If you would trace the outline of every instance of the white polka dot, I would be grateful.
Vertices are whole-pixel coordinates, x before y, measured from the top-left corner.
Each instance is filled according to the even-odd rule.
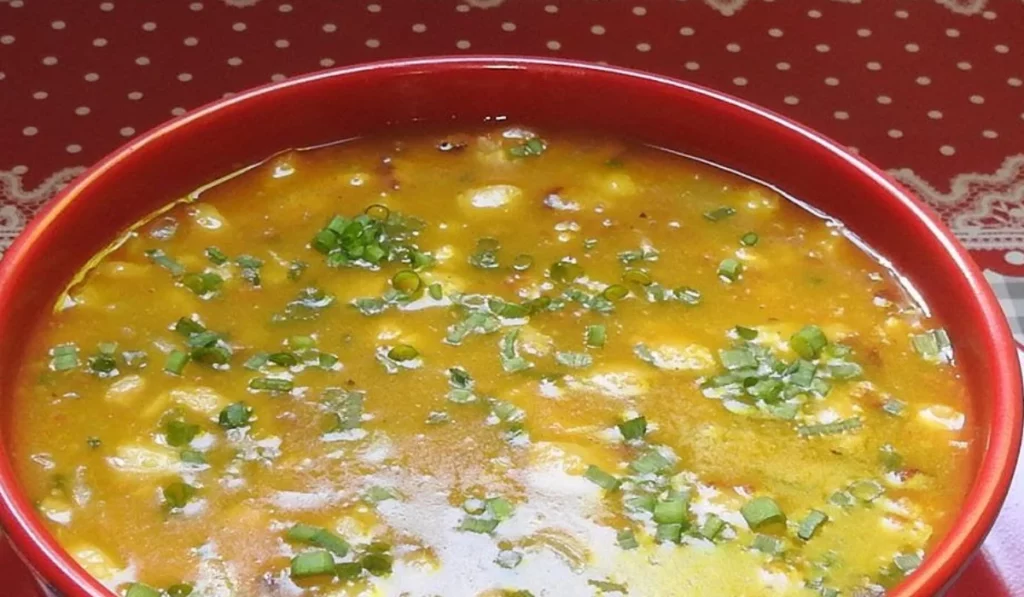
[[[65,22],[60,20],[56,20],[56,21],[51,22],[51,27],[55,30],[62,30],[66,28],[66,24]]]
[[[641,6],[636,6],[632,8],[632,13],[637,16],[644,16],[647,14],[647,10],[645,7]]]
[[[183,45],[191,47],[196,46],[199,42],[198,38],[189,36],[191,37],[186,37],[183,41]]]
[[[975,95],[971,95],[969,99],[971,103],[978,105],[982,104],[986,101],[984,97],[980,95],[974,94]]]
[[[322,29],[323,31],[328,33],[332,33],[337,31],[337,25],[333,23],[326,23],[322,25]]]
[[[456,43],[456,47],[461,50],[463,50],[467,49],[471,47],[471,43],[467,40],[458,40]]]
[[[149,32],[153,31],[157,28],[157,24],[153,22],[147,22],[142,24],[142,29],[145,31]]]
[[[381,5],[377,4],[368,4],[367,7],[368,12],[375,13],[379,13],[382,9]]]
[[[776,65],[777,70],[784,71],[788,71],[791,67],[790,63],[786,62],[778,62]]]
[[[830,51],[830,46],[826,44],[817,44],[815,47],[816,51],[820,53],[825,53],[829,51]]]
[[[901,130],[897,129],[890,129],[887,133],[889,137],[894,139],[898,139],[903,137],[903,133]]]
[[[121,136],[128,137],[134,134],[135,133],[135,129],[131,127],[122,127],[119,132],[120,132]]]
[[[1009,48],[1007,45],[1003,44],[998,44],[994,46],[994,50],[998,53],[1000,53],[1004,54],[1009,52]]]
[[[897,18],[904,19],[908,18],[909,16],[909,12],[905,10],[898,10],[894,12],[894,14]]]
[[[930,85],[931,81],[930,77],[924,76],[920,76],[916,78],[916,83],[923,86]]]
[[[814,9],[807,11],[807,16],[811,18],[819,18],[822,16],[822,12],[818,10],[812,10]]]
[[[1024,265],[1024,252],[1013,250],[1005,253],[1004,258],[1009,264],[1014,265]]]
[[[800,101],[798,97],[790,95],[791,96],[786,96],[783,101],[787,104],[790,105],[797,105]]]
[[[422,33],[427,30],[427,26],[422,23],[414,23],[411,28],[413,32],[418,33]]]
[[[58,59],[53,56],[47,56],[42,59],[42,64],[49,66],[55,65],[58,63]]]
[[[507,32],[511,32],[516,30],[516,24],[511,22],[503,22],[501,26],[502,30]]]
[[[171,114],[175,116],[179,116],[185,114],[186,112],[185,108],[179,107],[175,107],[170,110]]]
[[[685,26],[679,29],[679,34],[683,36],[693,36],[695,33],[695,29],[691,27]]]
[[[187,82],[192,81],[193,77],[191,73],[184,72],[177,74],[177,79],[182,82]]]
[[[744,77],[735,77],[732,81],[735,85],[740,86],[745,86],[748,84],[748,80]]]
[[[866,69],[873,71],[877,71],[881,70],[882,66],[879,62],[875,61],[871,61],[866,64]]]
[[[998,133],[993,130],[987,129],[982,131],[982,137],[989,139],[994,139],[999,137]]]
[[[97,38],[92,41],[93,46],[98,47],[104,47],[108,44],[108,40],[104,38]]]
[[[838,78],[834,77],[826,77],[824,80],[825,84],[831,86],[837,86],[840,84],[840,80]]]
[[[946,156],[950,156],[955,155],[956,151],[954,147],[949,145],[944,145],[939,148],[941,154]]]
[[[847,146],[848,151],[854,154],[860,154],[860,150],[858,147],[854,146]]]
[[[1011,77],[1007,79],[1007,84],[1014,87],[1021,87],[1024,83],[1021,78],[1015,77]]]
[[[365,41],[365,45],[369,48],[379,48],[381,44],[379,40],[374,38],[370,38]]]
[[[741,50],[741,46],[737,43],[732,42],[726,45],[727,52],[728,51],[734,53],[742,51]]]
[[[32,97],[37,100],[42,100],[47,98],[49,94],[45,91],[38,91],[33,93]]]
[[[294,9],[293,8],[291,4],[284,3],[286,4],[281,4],[278,8],[279,12],[286,13],[290,12]]]
[[[550,40],[545,43],[548,50],[556,51],[561,49],[561,43],[556,40]]]
[[[989,10],[982,12],[982,17],[987,20],[994,20],[997,18],[997,14],[993,11]]]
[[[684,65],[687,70],[692,71],[696,71],[700,69],[700,66],[698,62],[693,61],[689,61],[684,64]]]
[[[960,36],[960,32],[958,29],[952,28],[947,28],[945,32],[948,37],[952,38],[956,38]]]
[[[12,35],[4,35],[0,37],[0,44],[7,45],[13,44],[16,38]]]
[[[143,66],[148,65],[150,64],[150,60],[148,57],[144,56],[140,56],[136,58],[135,63],[138,65]]]
[[[80,106],[75,108],[74,112],[76,115],[83,116],[88,115],[91,111],[89,107],[85,106]]]
[[[930,110],[927,114],[927,115],[930,119],[937,120],[943,118],[943,114],[941,111],[937,110]]]
[[[143,98],[143,93],[138,91],[132,91],[127,94],[128,99],[133,101],[137,101]]]
[[[246,30],[247,28],[247,24],[243,22],[236,22],[232,24],[232,29],[237,32],[242,32]]]
[[[904,49],[908,52],[915,53],[919,51],[920,50],[920,46],[916,43],[909,43],[905,44]]]
[[[243,63],[243,59],[234,55],[233,57],[228,58],[226,62],[230,66],[238,66]]]
[[[104,2],[99,5],[100,9],[105,12],[109,12],[113,10],[115,6],[114,3],[110,2]]]
[[[200,2],[194,2],[189,5],[191,11],[197,11],[195,12],[201,11],[204,7],[204,5]]]
[[[545,11],[550,14],[554,14],[557,13],[559,9],[557,5],[549,4],[545,6]]]
[[[958,69],[966,71],[972,69],[972,66],[970,62],[965,61],[961,61],[957,63],[957,65]]]
[[[82,147],[77,144],[68,144],[65,149],[69,153],[74,154],[78,153],[82,151]]]
[[[465,4],[461,4],[454,7],[457,12],[465,13],[470,11],[470,6]]]
[[[22,175],[28,172],[28,167],[24,165],[17,165],[12,168],[12,172],[17,175]]]
[[[278,73],[274,73],[276,74],[271,75],[270,80],[273,82],[280,82],[285,80],[286,76],[284,74]]]
[[[29,126],[22,129],[22,134],[25,136],[35,136],[39,132],[37,127]]]
[[[649,52],[651,49],[651,44],[646,42],[642,42],[635,45],[636,49],[641,52]]]
[[[879,104],[888,105],[892,103],[892,98],[888,96],[884,95],[879,95],[876,99],[876,100]]]
[[[834,118],[838,120],[848,120],[849,118],[849,113],[845,111],[835,111],[833,114]]]
[[[601,25],[593,25],[590,29],[591,33],[595,35],[604,35],[606,31],[605,27]]]
[[[335,65],[335,61],[333,59],[329,58],[323,58],[319,61],[319,65],[326,68],[331,67]]]
[[[871,36],[872,32],[870,29],[865,28],[861,28],[857,30],[857,35],[860,37],[865,38]]]
[[[84,80],[88,82],[93,82],[98,81],[100,77],[97,73],[92,72],[84,75]]]
[[[772,28],[768,30],[768,35],[774,38],[779,38],[783,37],[784,33],[782,29],[776,28]]]
[[[281,49],[287,48],[290,46],[290,42],[286,39],[279,39],[274,42],[275,47]]]

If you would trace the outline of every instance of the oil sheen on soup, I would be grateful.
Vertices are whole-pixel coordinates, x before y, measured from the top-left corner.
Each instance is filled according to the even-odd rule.
[[[947,334],[896,275],[832,221],[761,184],[680,155],[597,135],[509,127],[452,131],[409,131],[283,154],[187,196],[136,226],[86,267],[30,341],[18,385],[13,448],[22,485],[59,541],[93,576],[127,597],[358,595],[460,596],[693,595],[880,596],[919,566],[958,512],[971,475],[976,437],[966,387]]]

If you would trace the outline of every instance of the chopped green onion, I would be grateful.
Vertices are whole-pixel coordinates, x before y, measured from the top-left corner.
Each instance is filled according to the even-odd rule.
[[[727,258],[720,263],[717,273],[723,280],[730,282],[736,282],[741,276],[744,269],[742,263],[735,259],[731,258]]]
[[[883,404],[882,409],[889,414],[895,416],[900,416],[906,408],[906,403],[896,398],[888,397]]]
[[[756,233],[752,232],[748,232],[741,237],[740,242],[745,246],[751,247],[756,245],[759,241],[759,237]]]
[[[238,402],[230,404],[219,413],[218,422],[220,426],[226,429],[231,429],[243,427],[249,424],[253,411],[248,405],[243,402]]]
[[[175,324],[174,331],[188,338],[192,336],[206,331],[206,328],[200,323],[186,317],[181,317]]]
[[[216,265],[221,265],[227,262],[230,259],[220,249],[215,246],[211,246],[205,250],[205,254],[210,261]]]
[[[246,369],[254,370],[258,370],[266,364],[269,360],[269,356],[267,353],[259,352],[250,357],[243,365]]]
[[[161,597],[161,592],[142,583],[133,583],[129,588],[125,594],[125,597]]]
[[[703,525],[701,527],[699,533],[705,538],[712,541],[724,530],[726,523],[721,518],[714,514],[709,514]]]
[[[325,549],[339,557],[345,557],[350,548],[349,544],[343,539],[335,535],[326,529],[302,524],[296,524],[287,531],[286,538],[291,541],[295,541],[310,544]]]
[[[177,583],[167,588],[166,591],[168,597],[188,597],[193,593],[194,589],[193,585],[186,583]]]
[[[599,348],[604,346],[606,339],[606,329],[604,325],[597,324],[599,325],[588,325],[585,334],[585,344],[589,347]]]
[[[438,283],[432,283],[428,288],[428,295],[434,300],[441,300],[443,297],[443,291],[441,285]]]
[[[583,276],[583,268],[579,265],[570,261],[563,260],[557,262],[550,267],[549,272],[550,278],[555,281],[568,284]]]
[[[855,431],[861,428],[862,423],[859,417],[854,417],[825,424],[802,425],[797,428],[798,435],[805,438],[812,437],[842,434],[848,431]]]
[[[635,418],[627,420],[619,424],[618,428],[623,437],[627,440],[643,439],[647,432],[647,422],[644,416],[640,416]]]
[[[65,344],[51,348],[51,357],[50,368],[55,371],[66,371],[79,367],[78,350],[77,345],[71,344]]]
[[[635,534],[632,530],[626,530],[617,532],[617,542],[619,547],[624,550],[630,550],[639,547]]]
[[[469,263],[475,267],[482,269],[493,269],[499,267],[498,256],[498,251],[500,248],[500,243],[496,239],[487,237],[478,240],[475,252],[469,258]]]
[[[372,504],[377,504],[381,502],[396,499],[399,497],[395,490],[389,488],[378,486],[373,486],[366,491],[363,497],[364,501],[368,502]]]
[[[807,325],[791,337],[789,343],[791,348],[804,359],[813,359],[817,358],[828,343],[827,339],[821,328],[815,325]]]
[[[636,511],[640,511],[653,512],[657,502],[655,496],[647,494],[637,495],[631,497],[626,500],[626,504],[629,509]]]
[[[585,368],[591,366],[593,362],[593,357],[587,353],[565,352],[560,351],[555,354],[556,363],[572,368]]]
[[[652,280],[649,274],[643,270],[630,268],[626,270],[622,275],[622,280],[625,282],[638,284],[644,286],[651,285]]]
[[[169,354],[165,363],[164,371],[176,375],[181,375],[184,368],[190,359],[190,354],[179,350],[172,350]]]
[[[534,260],[532,256],[525,254],[520,254],[515,257],[512,263],[512,268],[517,271],[525,271],[531,268],[534,264]]]
[[[831,494],[828,499],[829,503],[844,508],[851,508],[854,504],[854,498],[852,494],[847,491],[841,491],[837,491]]]
[[[387,357],[392,360],[398,362],[402,362],[411,361],[419,357],[419,353],[417,349],[411,345],[401,344],[390,349],[387,354]]]
[[[655,249],[651,247],[642,247],[641,249],[621,252],[618,255],[619,261],[624,264],[629,264],[638,261],[656,261],[659,256],[659,252]]]
[[[175,447],[180,447],[189,444],[198,434],[200,430],[198,425],[188,423],[178,420],[171,420],[166,423],[165,428],[165,434],[168,445]]]
[[[254,378],[249,380],[248,385],[249,389],[257,391],[282,392],[289,392],[294,388],[294,384],[291,380],[278,378],[261,377],[263,378]]]
[[[651,449],[630,463],[630,468],[635,472],[641,474],[660,474],[669,470],[672,466],[672,462],[659,451],[655,449]]]
[[[736,212],[735,208],[723,206],[707,212],[703,214],[704,218],[712,222],[716,222],[731,216],[735,214]]]
[[[682,302],[693,307],[701,303],[702,297],[700,291],[689,287],[681,287],[675,291],[676,297]]]
[[[864,502],[869,502],[873,501],[879,497],[884,493],[884,487],[876,481],[870,480],[861,480],[853,483],[849,488],[849,492],[857,499]]]
[[[816,510],[812,510],[800,521],[797,532],[798,537],[805,541],[810,540],[821,526],[830,519],[828,515],[823,512]]]
[[[784,513],[778,505],[772,498],[765,496],[760,496],[749,501],[741,507],[741,514],[751,529],[756,530],[766,525],[777,523],[784,522],[786,518]]]
[[[335,568],[335,574],[341,581],[354,579],[360,576],[363,571],[363,567],[361,563],[357,561],[353,562],[348,562],[338,563]]]
[[[288,352],[278,352],[267,355],[266,360],[276,365],[284,367],[292,367],[299,364],[299,359],[294,353]]]
[[[185,273],[185,268],[175,260],[167,255],[160,249],[145,250],[146,257],[153,263],[167,270],[175,277],[180,276]]]
[[[509,518],[513,513],[514,509],[511,503],[504,498],[500,497],[486,499],[486,509],[492,518],[499,521],[503,521]]]
[[[601,594],[608,593],[619,593],[624,595],[628,595],[628,587],[623,584],[610,582],[605,580],[588,579],[587,583],[597,589]]]
[[[397,273],[392,277],[391,282],[394,289],[408,296],[412,295],[419,291],[422,286],[422,281],[417,273],[411,270],[404,270]]]
[[[656,523],[663,524],[687,524],[686,517],[688,506],[688,500],[684,498],[681,497],[672,499],[659,501],[655,506],[653,513],[653,519]]]
[[[222,287],[224,280],[220,275],[212,272],[206,272],[204,273],[188,273],[182,277],[181,283],[196,295],[203,296],[217,291]]]
[[[946,363],[951,362],[953,357],[951,342],[947,333],[944,329],[938,328],[919,335],[915,335],[911,336],[911,342],[913,347],[918,354],[927,360]]]
[[[334,575],[335,564],[333,556],[327,550],[318,550],[299,554],[292,558],[290,568],[290,575],[294,578],[302,578],[325,575]]]
[[[601,294],[604,299],[611,301],[620,301],[626,298],[629,294],[628,288],[622,285],[616,284],[615,285],[611,285],[605,288]]]
[[[655,540],[660,543],[669,542],[679,543],[684,525],[677,523],[668,523],[666,524],[660,524],[656,526]]]
[[[196,488],[186,483],[178,481],[171,484],[163,488],[162,492],[166,503],[170,508],[175,509],[184,508],[191,499],[196,494]]]
[[[771,556],[780,555],[785,549],[785,544],[781,539],[769,535],[757,534],[754,539],[751,545],[752,548],[765,554]]]
[[[744,340],[753,340],[757,338],[759,334],[757,329],[741,326],[735,326],[734,331],[738,337]]]
[[[500,521],[493,519],[488,519],[471,516],[466,516],[463,520],[460,526],[460,530],[483,534],[488,534],[494,531],[498,525]]]
[[[757,361],[752,349],[745,347],[738,347],[738,348],[719,350],[719,360],[726,369],[731,370],[735,370],[753,368],[757,368]]]
[[[520,144],[507,149],[507,154],[511,157],[516,158],[535,157],[543,154],[547,146],[544,141],[536,137],[531,137]]]
[[[393,566],[393,558],[390,554],[375,552],[364,555],[360,560],[360,566],[374,576],[383,576],[391,573]]]
[[[621,481],[617,478],[594,465],[590,465],[586,470],[585,477],[606,491],[613,491],[619,488]]]
[[[894,556],[893,561],[894,565],[905,575],[908,575],[919,567],[922,561],[920,557],[916,554],[910,553],[901,553]]]
[[[188,464],[205,465],[207,462],[204,454],[200,451],[189,449],[185,449],[180,452],[180,457],[181,461]]]

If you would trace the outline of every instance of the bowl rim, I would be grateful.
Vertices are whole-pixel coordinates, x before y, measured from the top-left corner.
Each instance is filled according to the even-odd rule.
[[[13,290],[5,281],[38,257],[30,250],[36,239],[59,219],[70,203],[115,165],[130,158],[136,150],[240,104],[250,102],[281,90],[325,80],[376,71],[388,72],[395,76],[463,68],[520,70],[529,69],[545,70],[561,76],[593,74],[611,75],[622,80],[670,87],[679,92],[701,97],[770,122],[772,126],[793,133],[814,144],[819,151],[840,159],[878,187],[894,202],[924,224],[936,239],[974,294],[986,326],[984,332],[998,349],[992,356],[989,386],[1002,390],[993,394],[992,423],[983,459],[977,462],[977,476],[954,522],[920,567],[890,593],[890,597],[920,596],[933,594],[951,583],[975,553],[994,522],[1009,489],[1021,443],[1022,418],[1021,373],[1016,346],[999,302],[980,269],[933,211],[882,170],[821,133],[773,111],[722,92],[668,76],[633,69],[574,60],[498,55],[461,55],[375,61],[308,73],[246,90],[230,97],[215,100],[159,125],[109,153],[51,199],[29,223],[0,261],[0,308],[10,300]],[[75,562],[44,526],[20,490],[5,446],[0,437],[0,522],[16,550],[37,577],[42,574],[47,584],[70,595],[109,597],[113,594]]]

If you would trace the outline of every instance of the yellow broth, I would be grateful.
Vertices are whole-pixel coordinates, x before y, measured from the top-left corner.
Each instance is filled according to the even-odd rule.
[[[940,325],[887,268],[850,238],[842,226],[753,181],[668,152],[599,136],[508,128],[385,135],[281,155],[191,195],[141,223],[91,263],[27,345],[28,358],[19,378],[12,446],[19,477],[55,536],[92,575],[129,597],[330,595],[877,595],[914,569],[955,517],[972,471],[975,434],[967,392]]]

